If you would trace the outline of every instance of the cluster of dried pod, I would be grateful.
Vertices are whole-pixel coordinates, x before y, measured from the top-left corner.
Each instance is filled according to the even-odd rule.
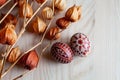
[[[25,15],[27,19],[28,18],[32,17],[33,13],[33,10],[30,4],[25,1],[27,0],[23,1],[22,3],[19,3],[19,16],[21,17],[25,17]]]
[[[0,25],[0,29],[1,27],[0,32],[0,36],[1,34],[0,39],[0,43],[5,44],[12,45],[16,42],[17,38],[17,35],[15,31],[16,26],[17,22],[17,19],[14,15],[10,14],[2,14],[3,17],[1,18],[4,18],[4,19]],[[21,17],[25,17],[26,15],[26,18],[31,18],[33,14],[33,10],[30,4],[29,3],[28,4],[26,0],[14,0],[15,3],[19,3],[17,4],[19,8],[18,12],[19,10],[19,16]],[[40,33],[38,32],[43,33],[44,32],[46,25],[40,18],[37,18],[34,22],[36,23],[33,23],[34,28],[33,28],[35,32]],[[42,3],[46,0],[36,0],[36,2],[41,3]],[[43,25],[42,29],[41,27],[40,24],[41,25]],[[1,3],[3,2],[2,0]],[[5,18],[4,17],[5,15]],[[39,23],[40,22],[42,23]]]
[[[15,16],[11,14],[9,14],[4,20],[1,24],[0,27],[1,25],[0,34],[0,43],[3,44],[13,45],[16,41],[17,39],[17,35],[15,31],[16,26],[17,22],[17,20]]]
[[[18,63],[18,64],[23,66],[25,68],[31,70],[37,67],[39,60],[39,58],[37,52],[34,50],[31,51],[26,54],[22,56]],[[19,47],[14,47],[16,48],[13,48],[7,58],[7,61],[13,63],[22,55],[21,51]]]
[[[73,6],[66,11],[65,17],[60,18],[56,21],[57,27],[51,27],[48,31],[46,35],[46,38],[50,40],[52,40],[54,38],[55,41],[57,39],[60,38],[60,33],[59,33],[61,30],[62,28],[62,30],[68,28],[68,27],[71,22],[75,22],[79,20],[81,16],[81,6],[77,6],[75,5]],[[44,32],[46,27],[46,23],[41,19],[38,17],[32,22],[32,27],[35,33],[39,33],[39,34]],[[53,17],[53,13],[54,15],[52,8],[47,6],[48,7],[45,7],[42,11],[42,15],[44,19],[51,20]],[[60,3],[59,0],[55,0],[56,5],[57,4],[59,1],[59,5],[64,5],[65,1],[64,3],[65,0],[63,1],[64,0],[60,0]],[[62,10],[64,9],[59,9],[61,10]],[[56,8],[57,6],[54,7]],[[58,7],[59,8],[60,8],[60,6]]]
[[[77,6],[75,5],[73,6],[67,10],[64,17],[60,18],[56,21],[57,26],[53,27],[52,27],[48,30],[46,34],[46,38],[50,40],[55,40],[60,38],[60,31],[65,29],[68,28],[68,27],[71,22],[75,22],[79,20],[81,16],[81,6]],[[22,55],[21,51],[19,47],[16,47],[12,49],[7,57],[7,61],[13,63],[20,57],[21,57],[19,61],[18,60],[18,64],[22,65],[23,67],[28,69],[31,70],[37,67],[39,60],[39,58],[37,52],[34,50],[29,51],[27,54]],[[16,41],[17,39],[17,35],[15,31],[16,26],[17,22],[17,18],[13,15],[9,13],[0,25],[1,26],[0,33],[0,43],[3,44],[13,45]],[[32,7],[26,0],[14,0],[15,3],[18,3],[19,11],[19,17],[23,17],[30,18],[34,15]],[[40,34],[45,32],[47,25],[44,20],[37,16],[31,23],[32,28],[34,32]],[[51,7],[47,6],[42,11],[42,17],[46,20],[51,20],[54,16],[54,11]],[[67,58],[64,58],[64,62],[66,63],[71,62],[72,58],[72,51],[68,45],[62,43],[58,43],[54,45],[53,46],[52,50],[53,52],[51,53],[55,53],[54,47],[56,47],[56,46],[61,48],[61,44],[63,48],[65,47],[69,47],[64,51],[69,51],[67,52],[71,53],[70,57],[66,55]],[[61,11],[65,9],[66,7],[66,0],[53,0],[54,6],[55,9]],[[37,0],[35,1],[39,4],[41,4],[47,0]],[[4,4],[7,1],[5,0],[0,0],[0,6]],[[54,58],[59,61],[61,59],[60,57],[56,57],[56,54],[53,54]],[[60,56],[63,58],[62,56],[66,56],[64,55]],[[3,16],[5,16],[4,13]],[[2,63],[1,61],[0,63]]]
[[[40,34],[40,33],[43,33],[45,30],[46,29],[46,23],[42,19],[38,17],[36,17],[36,19],[31,23],[32,25],[31,26],[32,26],[32,28],[34,32]],[[51,20],[53,17],[54,16],[54,12],[53,9],[51,7],[47,6],[42,10],[41,14],[42,14],[42,16],[45,20]],[[61,10],[64,10],[66,8],[66,0],[54,0],[53,4],[54,3],[54,7],[57,10],[61,11]],[[51,36],[48,36],[48,35],[51,35],[52,34],[52,35],[55,35],[59,31],[61,30],[59,28],[56,28],[55,27],[50,30],[53,31],[52,33],[47,35],[48,39],[50,38],[50,39],[52,39],[52,37],[54,37],[54,36],[52,36],[52,37]],[[58,35],[57,34],[55,39],[58,39],[59,38],[59,34]],[[39,0],[38,1],[39,2]],[[40,1],[41,1],[41,0]],[[51,37],[51,38],[50,37]]]
[[[2,69],[4,61],[4,57],[5,56],[6,60],[7,58],[8,62],[14,63],[15,62],[20,58],[19,62],[18,62],[19,64],[24,66],[26,68],[30,70],[36,67],[37,67],[37,66],[39,59],[39,58],[35,50],[32,50],[25,54],[21,54],[19,47],[13,48],[12,50],[12,48],[15,44],[16,42],[17,44],[18,39],[17,37],[21,38],[20,37],[19,35],[21,35],[22,29],[21,31],[18,35],[18,37],[15,31],[16,26],[17,22],[17,18],[14,15],[10,14],[10,13],[17,4],[19,8],[19,16],[25,19],[26,18],[24,17],[29,18],[31,19],[27,21],[31,21],[32,19],[37,13],[40,9],[46,2],[46,0],[45,0],[41,2],[41,0],[35,0],[39,3],[43,3],[44,1],[44,4],[39,7],[35,12],[33,15],[33,10],[30,4],[25,0],[14,0],[15,3],[11,8],[6,14],[2,14],[3,17],[1,18],[0,23],[0,43],[3,44],[12,45],[9,47],[12,47],[8,50],[7,51],[9,52],[6,52],[8,55],[5,55],[3,53],[4,56],[3,57],[0,63],[0,72],[3,72],[2,71]],[[0,7],[0,9],[10,2],[11,1],[7,1],[5,5],[4,6]],[[0,4],[4,5],[3,4],[3,2],[0,1]],[[25,28],[24,25],[23,27]],[[0,77],[1,80],[1,75]],[[6,72],[5,73],[6,75]],[[0,74],[3,74],[1,73]]]
[[[0,25],[0,43],[3,44],[13,45],[16,41],[17,39],[17,35],[15,31],[16,26],[17,22],[17,18],[13,15],[12,14],[8,14],[7,17],[6,14],[2,14],[3,18],[5,17],[3,16],[6,16],[4,20],[2,22]],[[15,4],[16,2],[19,8],[19,16],[21,17],[25,17],[25,15],[27,19],[28,18],[32,17],[33,13],[33,10],[30,4],[25,0],[14,0]],[[26,54],[27,56],[24,55],[23,57],[25,58],[21,59],[23,58],[20,59],[24,60],[26,59],[26,65],[25,63],[23,64],[27,66],[31,65],[30,69],[31,68],[35,67],[34,66],[34,64],[35,62],[37,62],[35,65],[37,65],[38,62],[38,61],[36,61],[37,60],[38,60],[38,58],[36,52],[37,51],[31,51],[28,53],[29,55]],[[21,53],[19,48],[17,47],[15,48],[13,48],[7,57],[8,62],[10,62],[14,63],[18,58],[21,54],[19,53]],[[42,28],[40,27],[37,28],[41,28],[36,30],[36,27],[41,25],[45,26],[41,29],[45,28],[43,29],[45,29],[46,24],[40,23],[38,25],[34,23],[35,24],[33,24],[35,28],[33,29],[37,32],[43,32],[45,31],[40,29]],[[32,56],[36,57],[36,60],[34,62],[34,63],[32,63],[31,63],[32,61],[31,56]],[[37,2],[42,4],[42,3],[46,1],[47,0],[36,0]],[[40,22],[43,21],[38,17],[37,18],[34,22],[38,22],[36,21]]]
[[[77,6],[75,5],[71,7],[66,11],[65,16],[66,17],[59,18],[56,22],[56,23],[58,27],[51,27],[47,33],[46,35],[47,39],[52,40],[50,39],[54,39],[52,38],[56,39],[60,38],[60,33],[59,33],[61,28],[61,30],[68,28],[68,27],[71,22],[75,22],[79,20],[81,15],[81,6]]]

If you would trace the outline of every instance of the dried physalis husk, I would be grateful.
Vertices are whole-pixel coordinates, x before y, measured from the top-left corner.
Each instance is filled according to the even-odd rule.
[[[17,22],[17,18],[13,15],[12,14],[8,14],[8,15],[3,21],[1,24],[2,28],[3,27],[8,23],[10,23],[16,26],[13,27],[16,27]],[[2,14],[2,16],[5,16],[5,14]]]
[[[41,4],[47,0],[36,0],[37,3],[41,3]]]
[[[0,43],[3,44],[13,45],[16,41],[17,39],[17,35],[14,29],[14,25],[10,23],[6,24],[6,26],[2,29],[0,31]]]
[[[55,40],[59,38],[60,38],[60,32],[59,34],[60,30],[58,27],[51,27],[46,34],[46,38],[50,40]]]
[[[49,20],[53,18],[53,12],[52,8],[48,7],[46,7],[42,10],[42,14],[43,18],[44,18]]]
[[[81,16],[81,6],[77,6],[75,5],[73,6],[67,10],[66,14],[65,15],[66,18],[71,21],[74,22],[79,20]]]
[[[27,2],[25,1],[27,0],[14,0],[14,2],[18,2],[18,6],[20,7]]]
[[[19,15],[20,17],[24,17],[26,14],[26,18],[28,18],[32,17],[33,13],[33,10],[30,4],[28,3],[26,3],[22,5],[19,9]],[[25,10],[26,10],[26,11],[25,12]]]
[[[25,68],[29,70],[31,70],[37,67],[39,60],[39,58],[37,52],[34,50],[31,51],[26,54],[20,59],[18,63],[24,67]]]
[[[36,17],[36,18],[32,23],[32,25],[34,32],[39,33],[43,33],[45,30],[47,25],[46,24],[43,20],[38,17]]]
[[[4,4],[6,1],[7,0],[0,0],[0,6]]]
[[[68,20],[64,17],[60,18],[56,21],[57,26],[61,29],[65,29],[69,26],[70,22],[69,20]]]
[[[16,61],[21,54],[20,49],[19,47],[16,47],[12,49],[7,58],[8,62],[11,62],[12,63]]]
[[[56,9],[60,10],[64,10],[66,7],[66,0],[54,0],[54,5]]]

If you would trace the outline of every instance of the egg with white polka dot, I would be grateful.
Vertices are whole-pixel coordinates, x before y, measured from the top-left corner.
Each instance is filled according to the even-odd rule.
[[[74,34],[71,38],[70,42],[70,46],[72,50],[74,55],[77,56],[78,56],[78,55],[82,57],[87,56],[90,50],[90,42],[88,38],[85,34],[81,33],[78,33]]]

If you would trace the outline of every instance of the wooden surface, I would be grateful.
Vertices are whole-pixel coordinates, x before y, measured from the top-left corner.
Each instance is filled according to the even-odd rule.
[[[67,0],[67,8],[73,5],[73,4],[82,5],[82,16],[81,20],[77,22],[70,25],[70,28],[62,32],[62,38],[57,41],[61,41],[69,43],[70,38],[73,34],[77,32],[81,32],[85,34],[90,38],[92,47],[91,48],[91,53],[88,57],[82,58],[78,57],[74,57],[74,60],[69,64],[64,64],[58,63],[52,60],[49,56],[49,49],[45,52],[43,56],[41,56],[40,60],[39,65],[36,69],[27,74],[22,78],[19,80],[120,80],[119,73],[120,75],[120,68],[119,70],[120,65],[119,60],[120,62],[120,45],[119,40],[120,42],[120,35],[119,37],[120,31],[120,0],[95,0],[97,1],[91,0]],[[18,43],[18,45],[20,45],[22,50],[24,51],[28,49],[38,42],[41,36],[27,32],[23,35],[23,36]],[[9,72],[7,76],[5,76],[4,80],[10,80],[17,75],[26,70],[24,70],[18,66],[17,66],[10,72]],[[46,39],[43,44],[35,50],[40,54],[41,49],[49,42]],[[56,20],[59,17],[63,16],[64,12],[63,13],[59,15],[57,14]],[[52,25],[55,25],[54,21]],[[7,66],[9,65],[8,63]]]

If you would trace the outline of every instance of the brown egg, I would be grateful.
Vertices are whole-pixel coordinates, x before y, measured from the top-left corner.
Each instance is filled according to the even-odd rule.
[[[90,42],[87,36],[81,33],[77,33],[73,35],[71,39],[70,44],[72,50],[74,54],[74,55],[78,55],[82,57],[88,55],[88,54],[90,50]]]
[[[6,1],[7,0],[0,0],[0,6],[4,4]]]
[[[65,43],[59,42],[57,42],[53,44],[51,48],[51,54],[53,58],[57,61],[61,63],[70,63],[72,61],[73,57],[73,53],[70,47]]]

